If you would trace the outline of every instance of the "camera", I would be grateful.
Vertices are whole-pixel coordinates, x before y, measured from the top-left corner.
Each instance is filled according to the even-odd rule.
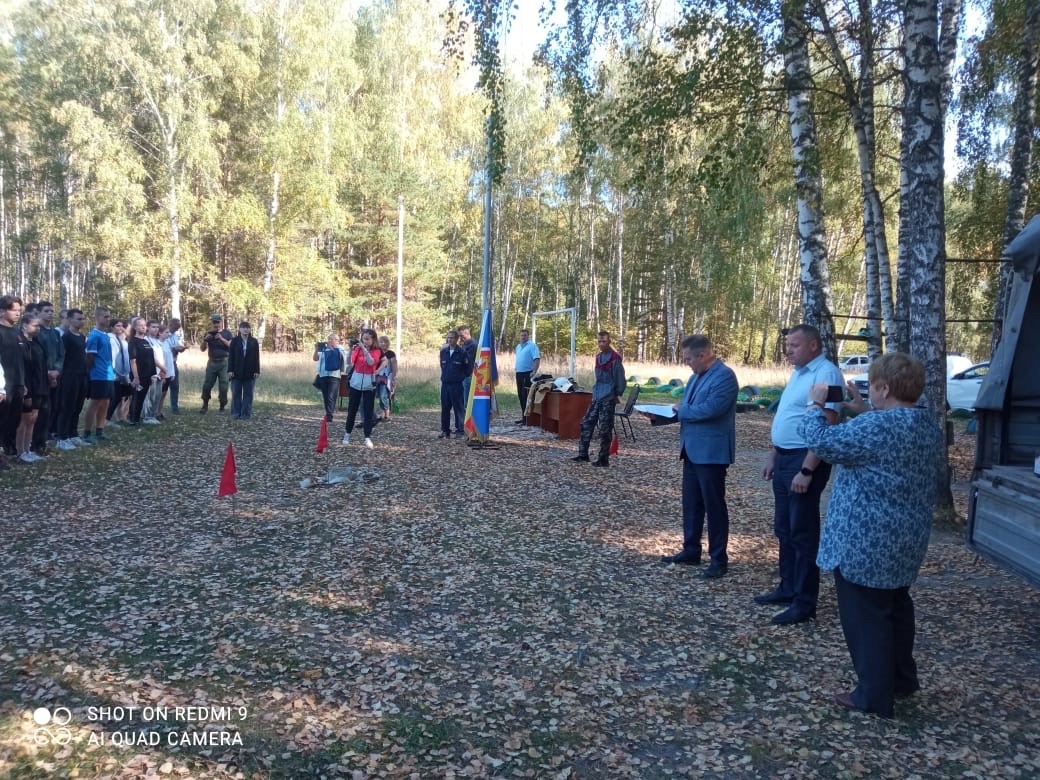
[[[845,390],[843,386],[837,385],[829,385],[826,400],[827,403],[839,403],[845,401]]]

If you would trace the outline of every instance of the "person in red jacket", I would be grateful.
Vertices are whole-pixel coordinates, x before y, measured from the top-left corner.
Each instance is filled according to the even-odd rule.
[[[347,414],[343,444],[349,444],[359,406],[362,412],[362,423],[364,435],[364,445],[368,448],[373,448],[371,434],[375,423],[374,416],[374,407],[376,391],[375,382],[375,375],[383,366],[385,360],[382,352],[377,345],[377,334],[373,329],[362,329],[360,342],[352,348],[350,355],[350,366],[352,371],[349,383],[349,390]]]

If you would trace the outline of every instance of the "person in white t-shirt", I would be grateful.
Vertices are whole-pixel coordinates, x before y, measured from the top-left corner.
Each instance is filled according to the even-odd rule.
[[[173,367],[171,373],[171,381],[168,388],[171,414],[180,415],[179,402],[179,375],[177,371],[177,362],[179,355],[188,349],[184,344],[181,320],[173,317],[169,322],[169,332],[168,339],[173,357]]]
[[[164,420],[163,410],[166,399],[176,379],[176,358],[171,341],[171,333],[169,327],[165,325],[159,325],[158,339],[163,349],[163,365],[165,366],[166,376],[162,384],[162,389],[158,407],[157,419]],[[172,411],[172,397],[171,399],[171,413]]]
[[[147,331],[146,340],[152,349],[155,365],[155,373],[151,380],[142,411],[142,423],[149,424],[158,424],[159,405],[162,395],[162,389],[166,374],[165,363],[165,353],[162,345],[158,339],[159,323],[154,320],[149,320],[147,324]],[[145,378],[141,378],[143,382]]]

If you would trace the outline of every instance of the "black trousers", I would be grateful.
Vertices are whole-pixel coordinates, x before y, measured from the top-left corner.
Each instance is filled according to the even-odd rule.
[[[86,374],[69,375],[63,374],[59,384],[58,439],[69,439],[78,436],[78,423],[86,398],[88,379]]]
[[[370,438],[374,425],[374,412],[375,390],[357,390],[351,386],[348,397],[347,417],[345,425],[345,433],[353,432],[356,416],[360,406],[362,414],[362,426],[365,438]]]
[[[909,695],[920,688],[916,663],[913,656],[916,629],[914,605],[907,586],[893,589],[878,589],[851,583],[836,569],[834,573],[837,600],[842,628],[859,683],[852,693],[852,701],[858,708],[888,718],[893,717],[893,702],[896,695]]]
[[[527,403],[530,389],[532,372],[528,371],[518,371],[516,374],[516,383],[517,393],[520,404],[521,416],[525,416]]]
[[[700,558],[701,554],[701,539],[707,518],[708,551],[712,564],[728,565],[728,549],[729,515],[725,495],[728,465],[718,464],[694,464],[689,461],[684,451],[681,456],[683,463],[682,501],[683,527],[683,553]]]
[[[441,382],[441,431],[446,434],[451,433],[451,418],[454,414],[456,433],[462,433],[465,413],[463,382]]]
[[[774,466],[773,482],[774,502],[774,531],[778,540],[780,581],[778,588],[784,594],[793,596],[792,608],[799,613],[813,612],[816,608],[819,590],[819,571],[816,560],[819,545],[821,520],[820,505],[821,494],[830,476],[831,465],[821,462],[816,469],[807,493],[795,493],[791,491],[791,482],[800,470],[806,454],[805,448],[777,453]]]
[[[6,389],[6,403],[0,407],[0,445],[7,454],[17,454],[15,445],[17,428],[20,426],[23,409],[23,392],[21,388],[16,392],[9,385]]]
[[[37,418],[34,424],[30,447],[33,452],[40,454],[46,452],[48,433],[49,433],[53,407],[51,405],[51,398],[49,390],[47,395],[43,396],[43,400],[38,412]]]

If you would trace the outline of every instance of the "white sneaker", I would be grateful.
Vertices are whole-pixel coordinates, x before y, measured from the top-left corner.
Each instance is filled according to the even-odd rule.
[[[160,421],[154,418],[144,418],[141,422],[148,425],[157,425],[161,424]]]
[[[39,458],[30,452],[24,452],[19,456],[19,460],[23,462],[28,464],[35,463]]]
[[[77,447],[88,446],[93,446],[93,442],[89,442],[78,436],[71,438],[72,443]]]
[[[349,445],[351,441],[351,437],[350,433],[345,433],[342,440],[342,444],[345,445]]]
[[[364,441],[364,446],[369,449],[373,449],[374,445],[371,439],[366,437]]]
[[[56,445],[57,449],[66,451],[75,450],[76,448],[75,444],[71,440],[67,439],[63,439],[58,441]]]

